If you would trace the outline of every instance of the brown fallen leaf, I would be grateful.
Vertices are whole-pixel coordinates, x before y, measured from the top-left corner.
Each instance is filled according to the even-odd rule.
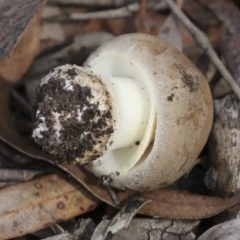
[[[69,183],[55,174],[53,174],[22,183],[6,188],[0,191],[0,239],[7,239],[19,236],[36,231],[43,228],[56,224],[57,222],[66,220],[94,209],[98,204],[97,198],[95,198],[82,187],[77,187]]]
[[[235,205],[240,202],[240,196],[229,198],[222,198],[206,196],[196,194],[192,194],[185,192],[164,188],[151,192],[147,192],[143,194],[145,200],[152,200],[152,202],[144,206],[140,209],[139,213],[162,218],[173,219],[201,219],[208,218],[234,206]]]
[[[16,83],[23,75],[26,72],[34,58],[38,52],[39,48],[39,24],[40,14],[43,7],[47,0],[34,0],[36,1],[28,0],[23,1],[19,0],[15,0],[14,2],[6,0],[1,1],[0,14],[0,30],[0,76],[11,82]]]

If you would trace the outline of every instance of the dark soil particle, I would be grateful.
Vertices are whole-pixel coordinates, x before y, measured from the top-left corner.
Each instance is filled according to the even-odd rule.
[[[47,131],[41,131],[42,138],[35,137],[35,141],[42,146],[45,151],[55,156],[56,156],[57,162],[61,163],[66,161],[69,163],[73,162],[76,158],[83,158],[87,151],[93,151],[91,157],[87,160],[91,161],[99,157],[99,152],[94,151],[94,144],[98,143],[104,149],[106,142],[102,142],[101,136],[106,135],[110,136],[113,131],[112,126],[109,126],[109,121],[112,118],[111,111],[102,111],[98,110],[98,104],[92,104],[91,100],[93,97],[91,93],[91,89],[87,87],[83,87],[77,84],[71,83],[74,91],[69,91],[63,88],[66,84],[64,79],[59,78],[57,79],[50,79],[47,84],[44,84],[36,89],[36,102],[33,107],[32,120],[33,118],[33,129],[36,129],[42,121],[37,115],[37,111],[39,111],[41,116],[45,118],[45,123],[48,129]],[[56,121],[54,113],[60,114],[59,121],[61,128],[57,136],[55,127]],[[70,77],[75,77],[76,72],[73,68],[67,71]],[[79,121],[79,110],[82,112],[81,121]],[[86,164],[89,162],[82,162],[82,164]],[[99,119],[95,121],[97,117]]]
[[[136,141],[135,144],[136,145],[140,145],[140,141]]]
[[[175,64],[179,71],[179,72],[182,76],[182,78],[181,78],[184,84],[189,87],[191,93],[192,92],[197,92],[199,88],[199,76],[194,76],[190,74],[189,75],[186,71],[176,64]]]
[[[70,69],[66,72],[71,76],[76,76],[77,74],[76,70],[73,68]]]

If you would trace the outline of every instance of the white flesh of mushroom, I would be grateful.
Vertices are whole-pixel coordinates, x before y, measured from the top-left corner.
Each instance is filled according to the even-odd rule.
[[[154,89],[145,71],[139,67],[133,59],[130,59],[120,53],[111,55],[102,56],[100,61],[95,61],[92,65],[87,67],[95,73],[100,75],[101,79],[105,80],[106,85],[114,98],[114,108],[116,120],[116,125],[114,132],[109,140],[107,151],[101,157],[94,161],[90,167],[90,169],[94,169],[94,173],[99,176],[124,173],[128,171],[139,161],[154,137],[156,120],[156,107],[154,97]]]

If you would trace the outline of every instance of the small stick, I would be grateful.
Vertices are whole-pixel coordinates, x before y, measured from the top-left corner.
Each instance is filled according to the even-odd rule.
[[[134,3],[117,9],[105,10],[96,12],[78,13],[74,13],[58,18],[57,19],[61,21],[72,20],[79,20],[98,19],[103,19],[118,18],[127,17],[131,16],[133,12],[135,12],[139,11],[140,7],[141,6],[137,3]]]
[[[111,187],[107,186],[105,186],[112,200],[117,207],[120,203],[120,202],[116,195],[114,191]]]
[[[152,2],[147,3],[147,1],[143,0],[141,7],[139,3],[134,3],[115,9],[106,10],[94,12],[78,13],[71,13],[69,14],[51,18],[45,18],[44,20],[48,22],[53,21],[53,22],[58,21],[77,21],[81,20],[98,19],[103,19],[120,18],[132,16],[133,12],[138,12],[141,8],[141,11],[145,11],[146,13],[146,8],[147,8],[153,11],[165,10],[167,8],[166,7],[163,3],[163,2],[158,3]],[[146,3],[143,2],[146,1]]]
[[[206,38],[205,34],[200,31],[187,17],[174,3],[172,0],[164,0],[175,15],[183,24],[188,30],[191,34],[195,40],[206,53],[213,63],[217,68],[222,75],[230,86],[235,94],[237,95],[238,99],[240,99],[240,89],[238,85],[227,69],[219,58],[214,50],[210,44],[207,37]]]

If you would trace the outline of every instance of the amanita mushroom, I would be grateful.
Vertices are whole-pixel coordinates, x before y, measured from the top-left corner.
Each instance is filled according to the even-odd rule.
[[[117,37],[110,41],[105,43],[89,56],[83,68],[75,65],[66,65],[53,69],[42,81],[36,92],[37,96],[33,114],[33,136],[36,142],[53,155],[61,162],[66,161],[70,163],[85,164],[88,169],[101,179],[105,183],[121,189],[129,189],[141,191],[159,188],[171,184],[183,175],[189,172],[196,163],[196,159],[206,142],[211,128],[213,117],[212,97],[207,81],[198,69],[178,50],[170,44],[154,36],[143,34],[128,34]]]

